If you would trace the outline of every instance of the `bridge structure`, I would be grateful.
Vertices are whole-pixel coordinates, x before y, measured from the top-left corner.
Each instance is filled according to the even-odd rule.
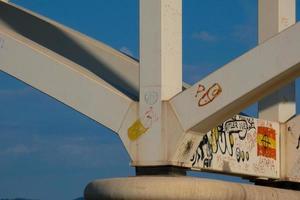
[[[132,166],[136,168],[136,177],[93,181],[85,189],[85,199],[291,199],[300,199],[300,148],[300,117],[296,115],[295,80],[300,75],[300,24],[296,23],[295,0],[259,0],[259,45],[191,86],[182,81],[182,0],[140,0],[140,59],[136,60],[115,50],[104,44],[51,20],[6,1],[0,1],[0,70],[26,83],[78,111],[115,132],[121,139],[130,157]],[[246,185],[185,177],[187,170],[204,171],[234,175],[249,179],[257,184],[272,187]],[[259,118],[240,115],[240,111],[258,100],[259,104]]]

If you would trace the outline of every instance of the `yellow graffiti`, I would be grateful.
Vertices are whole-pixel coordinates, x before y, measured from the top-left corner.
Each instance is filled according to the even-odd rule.
[[[217,152],[218,148],[219,132],[217,128],[213,128],[211,131],[211,137],[209,142],[211,143],[212,152]]]
[[[257,144],[266,148],[269,148],[276,149],[276,140],[274,140],[274,139],[261,134],[258,134],[257,137]]]
[[[230,144],[232,146],[234,146],[234,137],[231,133],[229,136]]]
[[[128,129],[128,136],[131,141],[135,141],[136,140],[148,130],[150,128],[145,128],[141,121],[139,120],[135,121]]]

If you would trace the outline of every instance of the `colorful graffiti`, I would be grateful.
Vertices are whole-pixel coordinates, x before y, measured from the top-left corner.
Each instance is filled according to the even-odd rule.
[[[278,123],[265,120],[256,119],[244,116],[237,115],[218,126],[199,138],[197,148],[194,153],[191,155],[189,160],[191,168],[196,169],[203,169],[228,173],[247,174],[257,176],[265,176],[274,178],[279,177],[279,171],[278,146],[280,125]],[[300,149],[300,138],[298,145]]]
[[[191,160],[193,166],[197,164],[202,161],[204,167],[210,167],[214,156],[214,154],[220,153],[223,155],[228,155],[231,157],[233,156],[235,151],[237,161],[248,161],[250,158],[249,152],[241,150],[239,147],[234,148],[236,139],[241,141],[245,139],[247,135],[251,130],[256,131],[254,120],[251,118],[245,118],[241,116],[236,116],[229,120],[228,120],[221,125],[213,129],[208,133],[204,135],[196,151]]]
[[[148,131],[157,120],[158,122],[158,117],[154,110],[155,109],[151,106],[147,109],[149,110],[146,110],[142,120],[139,119],[132,124],[128,129],[128,136],[131,141],[133,141],[137,140],[137,139]]]
[[[198,106],[201,107],[206,105],[210,103],[218,96],[222,93],[222,89],[220,85],[218,83],[214,83],[207,91],[204,85],[199,84],[199,85],[197,89],[195,97],[197,98],[199,94],[200,95],[200,99],[198,101]]]
[[[276,134],[274,129],[266,127],[260,127],[259,125],[257,135],[257,154],[258,156],[262,156],[276,160]]]

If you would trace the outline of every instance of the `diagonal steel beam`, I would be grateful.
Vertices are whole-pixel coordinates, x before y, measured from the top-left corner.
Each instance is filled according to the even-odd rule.
[[[292,81],[299,75],[300,67],[300,25],[299,23],[267,41],[221,68],[172,99],[171,103],[185,131],[191,129],[195,129],[202,132],[206,132],[218,124],[223,122],[228,118],[239,112],[244,108],[253,103],[282,86]]]
[[[131,106],[134,102],[128,97],[94,74],[73,62],[51,51],[12,31],[7,29],[2,25],[0,25],[0,70],[1,70],[53,97],[65,104],[84,114],[107,127],[116,132],[120,129],[126,115]]]
[[[27,38],[76,63],[84,67],[98,76],[134,100],[139,100],[139,61],[112,48],[100,42],[49,19],[10,3],[10,4],[0,1],[0,24],[7,28],[16,32]],[[183,83],[183,89],[187,88],[187,84]]]
[[[100,42],[90,38],[80,33],[51,20],[12,4],[5,3],[0,1],[0,25],[19,34],[60,55],[84,67],[133,99],[137,101],[139,94],[139,63],[132,58]]]

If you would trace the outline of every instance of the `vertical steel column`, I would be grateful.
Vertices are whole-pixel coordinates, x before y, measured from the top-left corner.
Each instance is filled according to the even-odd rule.
[[[295,24],[296,22],[296,0],[259,0],[259,43],[262,43],[280,32]],[[296,114],[296,107],[295,84],[295,80],[293,82],[279,90],[261,100],[258,105],[259,107],[259,118],[285,123],[292,117]],[[280,175],[282,179],[286,176],[286,163],[291,155],[286,155],[286,133],[285,126],[281,126],[280,149]],[[290,187],[288,183],[282,182],[271,183],[267,181],[260,180],[255,183],[261,185],[267,185],[281,188]]]
[[[182,0],[140,0],[140,103],[139,112],[140,122],[146,131],[142,136],[137,139],[139,161],[135,164],[142,165],[163,165],[166,160],[166,147],[167,139],[164,134],[164,129],[162,116],[163,106],[163,102],[171,98],[182,90]]]
[[[280,32],[296,23],[296,4],[295,0],[259,0],[259,44],[269,39]],[[295,82],[291,83],[280,90],[276,92],[265,98],[259,102],[259,118],[274,121],[285,122],[289,119],[296,114],[295,89]]]

